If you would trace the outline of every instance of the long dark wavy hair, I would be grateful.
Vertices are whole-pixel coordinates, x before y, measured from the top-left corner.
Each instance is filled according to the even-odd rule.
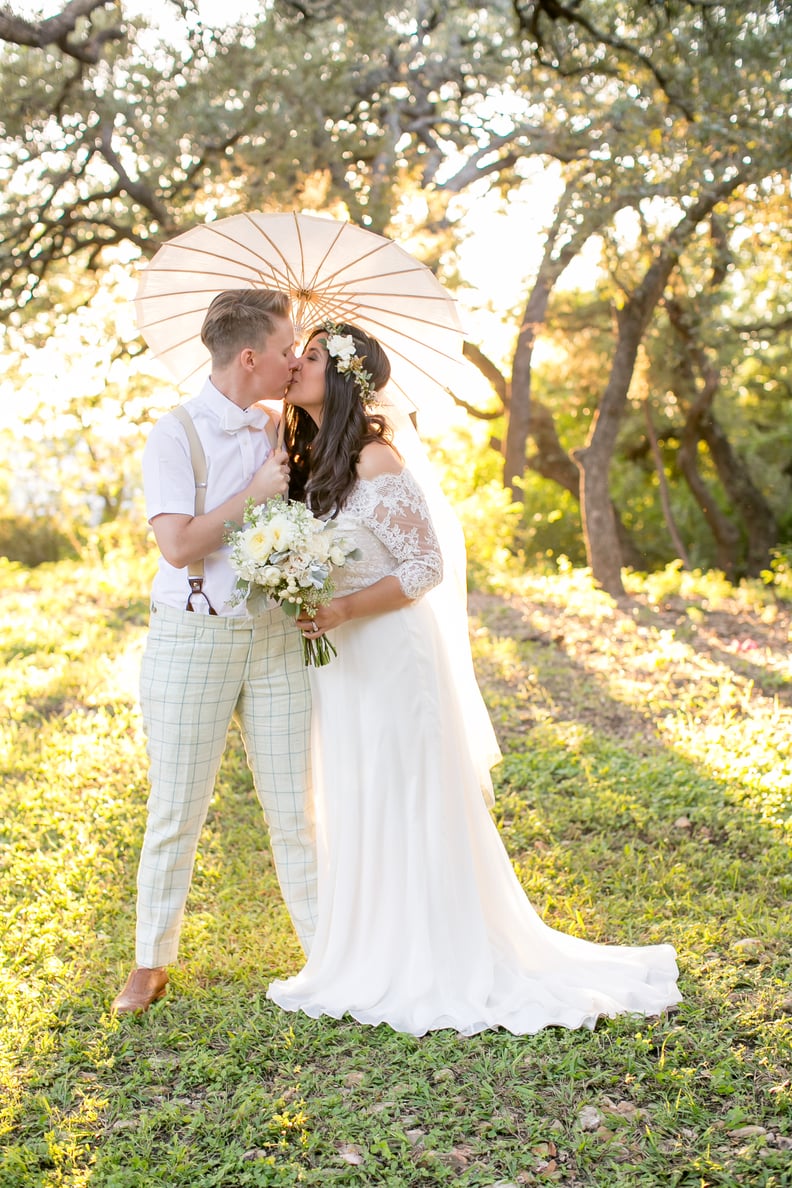
[[[342,508],[356,479],[356,469],[363,447],[371,441],[391,441],[392,434],[384,416],[366,411],[352,373],[338,373],[335,358],[328,356],[325,373],[325,394],[321,426],[317,426],[307,411],[286,403],[284,443],[289,455],[291,471],[289,497],[310,503],[313,513],[318,516],[332,516]],[[390,361],[378,341],[353,324],[343,323],[334,328],[338,333],[351,336],[377,391],[384,387],[390,376]],[[310,338],[327,336],[326,330],[317,330]]]

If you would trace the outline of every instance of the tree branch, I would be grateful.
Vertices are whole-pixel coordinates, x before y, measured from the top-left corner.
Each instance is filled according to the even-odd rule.
[[[792,314],[774,321],[769,321],[750,323],[732,324],[732,329],[738,333],[749,337],[758,334],[765,334],[774,337],[787,333],[792,327]]]
[[[670,102],[681,111],[690,122],[695,122],[695,112],[680,96],[674,93],[668,79],[647,54],[623,39],[595,26],[583,13],[579,12],[580,0],[571,0],[567,5],[553,0],[533,0],[528,6],[529,14],[525,14],[519,0],[514,0],[513,6],[519,27],[531,33],[540,49],[544,44],[540,23],[542,13],[552,22],[562,18],[569,24],[583,29],[594,39],[595,43],[625,53],[639,62],[648,70]]]
[[[124,168],[119,157],[112,146],[113,127],[108,123],[103,123],[100,130],[99,145],[102,155],[117,175],[121,187],[137,202],[153,215],[167,233],[171,226],[171,219],[167,209],[147,185],[132,180]]]
[[[480,348],[471,342],[465,341],[463,345],[463,356],[473,363],[489,384],[502,403],[504,408],[508,408],[509,402],[509,387],[507,379],[493,361],[489,359]],[[493,419],[502,414],[502,409],[492,413],[482,413],[476,412],[473,414],[486,419]],[[470,411],[469,405],[461,405]]]
[[[547,156],[566,164],[581,159],[588,150],[587,146],[577,147],[560,139],[539,126],[525,125],[516,127],[512,132],[493,139],[486,145],[476,151],[469,157],[457,172],[442,184],[442,188],[453,193],[460,192],[478,179],[492,173],[502,171],[526,155]],[[483,159],[498,153],[509,146],[513,146],[508,153],[496,156],[494,160],[485,165],[480,164]],[[529,144],[515,144],[523,138],[528,138]]]
[[[0,6],[0,40],[13,44],[39,48],[55,44],[67,55],[81,62],[94,64],[100,60],[104,45],[109,41],[123,39],[124,31],[120,25],[93,31],[92,35],[81,40],[72,40],[78,21],[84,18],[89,18],[98,10],[110,5],[114,0],[69,0],[61,12],[37,22],[29,21],[12,12],[7,5]]]

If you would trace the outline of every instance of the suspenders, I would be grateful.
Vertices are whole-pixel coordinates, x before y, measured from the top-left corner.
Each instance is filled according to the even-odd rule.
[[[205,454],[192,418],[183,406],[177,406],[170,411],[184,427],[188,440],[195,481],[195,515],[201,515],[204,511],[207,482],[207,467]],[[185,609],[189,611],[195,611],[191,601],[195,595],[205,598],[210,616],[217,614],[203,589],[204,575],[204,561],[201,559],[190,564],[188,568],[188,579],[190,590]]]
[[[204,513],[207,482],[207,466],[205,454],[192,418],[184,406],[180,405],[170,410],[184,428],[188,439],[191,460],[195,481],[195,516],[200,515]],[[205,598],[209,615],[218,615],[203,590],[204,574],[204,561],[201,559],[190,564],[188,568],[188,579],[190,590],[185,609],[193,612],[192,599],[195,595]],[[271,426],[267,424],[267,435],[273,448],[278,448],[273,439],[274,435],[270,431]]]

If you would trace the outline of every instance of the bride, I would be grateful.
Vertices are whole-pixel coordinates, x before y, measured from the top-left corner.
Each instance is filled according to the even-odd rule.
[[[328,633],[339,654],[325,667],[310,669],[314,711],[313,754],[319,860],[319,921],[308,959],[296,976],[272,983],[267,996],[284,1009],[378,1024],[418,1036],[443,1027],[468,1035],[497,1026],[522,1035],[550,1026],[593,1027],[599,1017],[628,1012],[654,1014],[678,1002],[676,957],[671,945],[639,947],[604,946],[566,935],[545,925],[529,902],[517,878],[482,795],[481,755],[496,756],[475,713],[477,700],[467,639],[462,662],[444,611],[428,592],[440,583],[444,561],[422,488],[393,446],[390,426],[375,404],[390,375],[389,361],[379,343],[353,325],[327,325],[309,340],[287,395],[286,438],[292,464],[292,497],[307,499],[316,515],[331,516],[361,557],[337,572],[334,600],[297,622],[309,639]]]

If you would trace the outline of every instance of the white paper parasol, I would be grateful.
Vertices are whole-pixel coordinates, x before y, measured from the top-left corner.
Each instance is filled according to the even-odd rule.
[[[209,356],[200,340],[200,330],[209,304],[218,293],[233,288],[272,288],[289,293],[298,339],[302,341],[325,320],[353,322],[374,335],[386,349],[392,364],[392,384],[414,410],[441,399],[448,408],[448,391],[462,382],[462,346],[464,337],[455,301],[429,270],[393,241],[350,223],[295,212],[285,213],[247,213],[196,226],[161,246],[142,274],[135,301],[138,326],[147,344],[181,385],[208,369]]]

